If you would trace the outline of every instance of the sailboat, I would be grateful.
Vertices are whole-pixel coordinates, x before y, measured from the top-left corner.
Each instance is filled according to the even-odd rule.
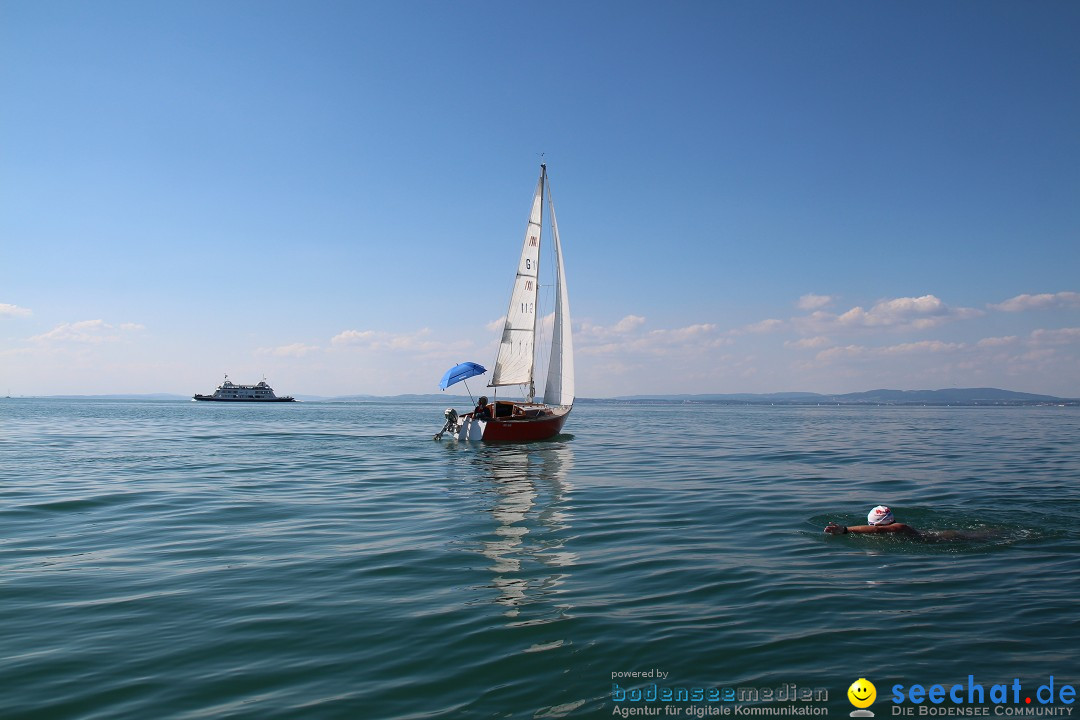
[[[460,440],[482,440],[488,442],[514,442],[546,439],[558,434],[562,429],[573,407],[575,388],[570,313],[562,251],[546,167],[542,163],[497,355],[488,387],[522,386],[526,392],[523,402],[495,399],[482,408],[451,418],[452,409],[447,411],[447,428]],[[538,324],[539,266],[545,198],[551,221],[549,240],[552,244],[555,266],[555,303],[550,352],[542,401],[536,402],[534,373],[536,366]]]

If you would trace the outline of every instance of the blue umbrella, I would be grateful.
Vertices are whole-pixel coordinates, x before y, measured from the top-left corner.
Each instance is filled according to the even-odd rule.
[[[439,386],[441,390],[445,390],[450,386],[456,383],[486,372],[486,368],[474,362],[466,362],[457,365],[448,370],[441,379]]]

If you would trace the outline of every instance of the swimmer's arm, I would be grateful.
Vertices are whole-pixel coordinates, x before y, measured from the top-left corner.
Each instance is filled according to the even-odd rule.
[[[869,525],[839,526],[834,523],[830,523],[825,529],[825,532],[829,534],[844,534],[848,533],[865,534],[869,534],[886,532],[895,533],[901,533],[913,536],[919,536],[919,533],[913,528],[901,523],[894,523],[887,525],[875,526]]]

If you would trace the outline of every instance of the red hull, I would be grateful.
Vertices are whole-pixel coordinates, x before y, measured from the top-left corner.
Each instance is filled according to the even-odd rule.
[[[547,414],[532,418],[497,418],[486,423],[483,436],[483,442],[520,442],[546,439],[557,435],[561,430],[572,408],[558,408]]]

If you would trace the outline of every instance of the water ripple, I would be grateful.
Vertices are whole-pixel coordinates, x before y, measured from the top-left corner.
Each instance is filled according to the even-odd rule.
[[[13,401],[3,405],[0,474],[0,671],[5,677],[4,718],[340,718],[540,718],[609,716],[612,673],[659,667],[677,684],[777,686],[785,681],[837,689],[833,712],[848,712],[841,692],[855,671],[867,677],[1064,676],[1075,665],[1079,636],[1074,597],[1080,531],[1056,521],[1080,509],[1079,415],[1074,409],[832,408],[587,405],[574,409],[569,433],[550,442],[493,447],[431,442],[443,409],[436,405],[322,404],[254,408],[166,402]],[[920,544],[893,537],[825,536],[820,529],[829,521],[855,525],[879,501],[922,530],[975,535],[974,539]],[[867,637],[893,637],[888,658],[865,653]]]

